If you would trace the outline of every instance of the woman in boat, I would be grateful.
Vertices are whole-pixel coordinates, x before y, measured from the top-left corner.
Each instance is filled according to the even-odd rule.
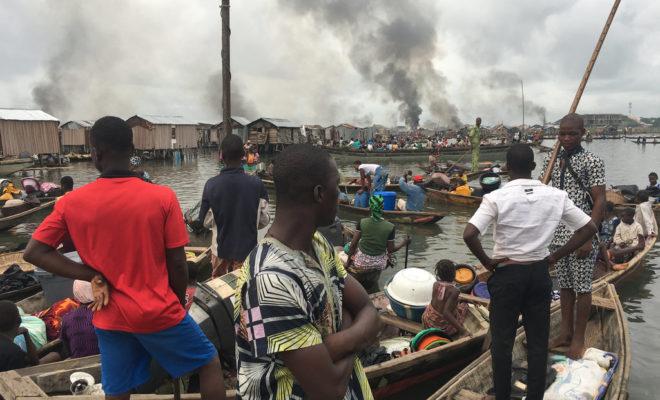
[[[395,225],[383,219],[383,197],[379,195],[374,195],[369,200],[369,205],[371,212],[370,216],[359,221],[348,252],[348,257],[347,268],[353,272],[362,273],[385,269],[388,261],[388,255],[397,251],[410,242],[409,237],[396,246],[394,242],[395,236]]]
[[[63,358],[80,358],[99,354],[99,350],[98,341],[94,327],[92,324],[93,312],[89,307],[94,300],[90,281],[75,280],[73,284],[73,294],[75,299],[82,304],[81,306],[69,312],[62,317],[62,321],[60,335],[63,345]]]
[[[422,321],[424,328],[438,328],[451,337],[468,334],[463,325],[467,311],[467,304],[458,302],[460,292],[453,284],[456,273],[456,265],[450,260],[440,260],[436,265],[435,271],[437,281],[434,283],[432,299],[423,314]]]

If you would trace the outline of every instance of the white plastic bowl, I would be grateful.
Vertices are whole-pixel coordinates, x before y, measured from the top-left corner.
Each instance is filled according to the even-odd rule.
[[[423,269],[417,268],[407,268],[396,273],[387,287],[387,291],[390,297],[403,304],[411,306],[425,306],[430,303],[432,298],[433,286],[436,280],[435,276],[431,273]]]

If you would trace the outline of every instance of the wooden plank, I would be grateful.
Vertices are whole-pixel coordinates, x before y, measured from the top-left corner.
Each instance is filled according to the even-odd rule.
[[[458,394],[453,398],[456,400],[479,400],[483,399],[484,395],[469,390],[463,389],[461,389]]]
[[[459,298],[460,301],[462,301],[489,307],[490,301],[491,300],[487,299],[467,294],[463,293],[460,293]]]
[[[24,368],[14,371],[20,376],[34,376],[61,370],[73,370],[73,372],[78,369],[94,363],[100,363],[100,356],[98,355],[91,356],[47,364]]]
[[[70,377],[73,372],[84,372],[93,376],[96,382],[100,382],[101,374],[101,365],[99,362],[76,369],[75,371],[69,370],[60,370],[47,373],[36,376],[36,382],[42,390],[47,393],[60,392],[65,392],[69,390],[71,384]]]
[[[616,304],[614,300],[598,296],[592,296],[592,306],[600,308],[603,308],[607,310],[612,310],[612,311],[616,310]]]
[[[0,395],[5,400],[15,400],[24,397],[30,397],[43,398],[48,396],[29,378],[20,376],[16,371],[8,371],[0,373]]]
[[[423,328],[422,324],[405,319],[399,317],[395,315],[388,313],[381,313],[380,317],[383,322],[387,324],[412,333],[416,333],[420,332]]]
[[[173,400],[173,394],[166,395],[146,394],[134,394],[129,398],[132,400]],[[64,396],[53,396],[48,398],[55,400],[104,400],[104,396],[90,396],[92,395],[80,396],[66,395]],[[187,400],[200,400],[201,398],[200,393],[194,393],[192,394],[182,394],[180,399]],[[236,390],[226,390],[226,400],[234,400],[236,397]]]

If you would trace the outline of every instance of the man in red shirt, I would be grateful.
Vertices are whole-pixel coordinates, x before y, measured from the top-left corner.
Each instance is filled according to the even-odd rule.
[[[70,278],[91,281],[95,299],[91,307],[95,311],[93,321],[98,336],[101,355],[103,389],[110,399],[128,399],[131,391],[148,380],[150,362],[152,357],[174,378],[198,370],[203,399],[225,399],[224,384],[217,352],[198,326],[183,308],[188,277],[184,246],[189,241],[180,207],[172,189],[145,182],[130,171],[129,157],[134,150],[131,129],[121,118],[105,117],[97,121],[91,129],[92,158],[101,175],[96,181],[69,193],[58,201],[51,215],[46,218],[33,235],[25,252],[25,260],[55,274]],[[55,250],[68,234],[84,263],[71,261]]]

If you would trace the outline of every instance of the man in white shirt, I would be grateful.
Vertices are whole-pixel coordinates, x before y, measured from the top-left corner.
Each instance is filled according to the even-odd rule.
[[[360,160],[355,160],[354,165],[355,170],[360,173],[360,180],[361,186],[368,186],[372,195],[375,192],[384,191],[388,175],[386,171],[378,164],[362,164]]]
[[[507,165],[511,181],[501,188],[484,196],[483,202],[464,230],[464,240],[472,252],[488,270],[494,272],[488,282],[488,287],[491,297],[491,319],[493,372],[496,399],[509,399],[511,392],[511,374],[512,352],[519,315],[523,315],[523,323],[527,336],[528,358],[528,375],[527,400],[542,399],[544,394],[549,331],[549,315],[552,285],[548,270],[549,266],[577,249],[594,235],[597,229],[591,218],[576,206],[564,191],[544,185],[540,181],[531,179],[531,173],[535,167],[533,151],[527,144],[515,144],[507,151]],[[560,222],[575,231],[569,241],[552,254],[547,249]],[[479,235],[484,233],[494,223],[493,236],[495,244],[492,257],[487,256],[480,242]]]
[[[638,192],[637,197],[640,203],[636,206],[634,219],[642,226],[643,234],[646,237],[657,235],[655,224],[655,218],[653,208],[653,204],[655,200],[651,200],[649,194],[645,189]]]

